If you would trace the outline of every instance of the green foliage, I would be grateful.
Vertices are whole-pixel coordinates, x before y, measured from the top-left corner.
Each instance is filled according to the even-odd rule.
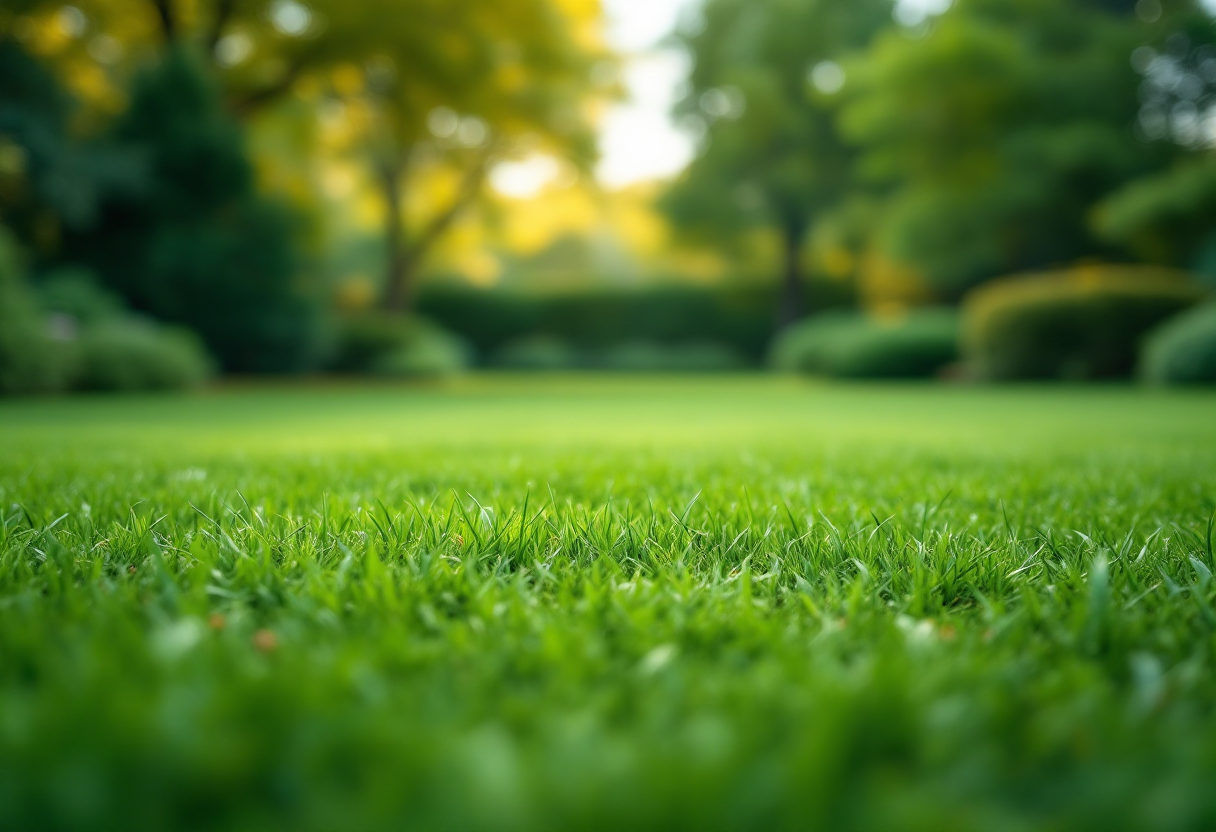
[[[51,324],[61,330],[60,352],[68,358],[70,387],[75,390],[121,392],[183,389],[198,386],[209,378],[214,369],[212,360],[197,337],[191,332],[132,315],[119,298],[99,285],[91,273],[81,268],[66,268],[48,275],[39,282],[37,295],[41,312],[49,313]]]
[[[118,296],[100,286],[92,272],[78,267],[69,267],[57,270],[39,280],[37,286],[38,301],[42,309],[48,312],[70,317],[75,326],[84,326],[125,316],[129,311]]]
[[[891,24],[891,0],[856,0],[846,4],[825,0],[709,0],[702,9],[703,26],[680,37],[694,60],[686,95],[677,108],[677,115],[706,131],[696,157],[662,202],[677,224],[723,247],[759,225],[775,230],[781,240],[783,288],[778,310],[783,324],[803,314],[801,246],[813,218],[847,196],[853,186],[851,155],[834,128],[832,95],[816,91],[807,75],[812,68],[865,46],[878,30]]]
[[[1166,171],[1134,181],[1105,199],[1096,215],[1096,228],[1106,239],[1121,245],[1148,261],[1207,270],[1206,278],[1211,282],[1216,276],[1215,264],[1202,262],[1206,247],[1216,243],[1210,220],[1216,210],[1216,162],[1208,155],[1182,161]]]
[[[725,380],[469,380],[449,389],[246,390],[186,399],[3,402],[0,415],[0,828],[18,830],[584,830],[1200,830],[1216,825],[1216,659],[1211,496],[1216,486],[1216,398],[1169,391],[815,386],[754,377]]]
[[[26,286],[9,239],[0,237],[0,394],[11,394],[81,390],[126,391],[176,389],[198,385],[211,374],[211,360],[192,333],[131,316],[117,298],[100,288],[87,272],[77,269],[60,271],[41,282],[36,293]]]
[[[0,30],[0,159],[0,218],[26,240],[38,240],[45,244],[61,225],[76,230],[92,228],[98,220],[104,195],[111,193],[132,193],[146,184],[146,172],[135,149],[73,135],[70,122],[76,111],[76,102],[62,88],[50,70],[29,53],[16,39]]]
[[[7,230],[0,226],[0,395],[57,391],[68,381],[69,360],[64,346],[52,339],[45,319],[34,295],[26,284],[16,245]]]
[[[507,369],[537,371],[549,371],[572,370],[585,365],[585,356],[562,339],[542,335],[522,338],[505,344],[494,352],[490,359],[491,366]]]
[[[773,286],[739,285],[706,286],[661,284],[642,288],[602,288],[557,292],[485,291],[438,285],[425,291],[419,299],[419,312],[468,340],[484,355],[492,355],[510,343],[535,337],[556,338],[580,353],[596,352],[624,342],[643,341],[672,344],[710,342],[728,347],[750,362],[759,362],[776,326],[772,312],[777,296]],[[807,286],[817,308],[837,307],[852,301],[848,283],[821,281]]]
[[[643,340],[628,340],[594,349],[577,350],[562,340],[546,336],[535,336],[507,344],[491,357],[491,366],[521,370],[565,370],[586,369],[629,372],[661,372],[672,373],[727,372],[745,369],[750,362],[729,346],[711,342],[665,343]]]
[[[1216,304],[1207,303],[1172,318],[1151,333],[1145,343],[1140,367],[1142,376],[1150,382],[1165,384],[1216,384]]]
[[[893,320],[874,319],[860,315],[843,313],[816,316],[782,332],[774,342],[769,355],[769,365],[781,370],[814,373],[840,378],[930,378],[958,358],[959,318],[953,310],[926,309],[914,311]]]
[[[851,311],[840,311],[815,315],[785,330],[775,338],[769,352],[768,364],[777,370],[813,373],[827,373],[826,357],[832,346],[853,331],[867,326],[868,322],[863,316]]]
[[[470,359],[468,347],[462,340],[436,327],[428,325],[418,328],[408,343],[376,359],[370,368],[373,373],[391,376],[439,376],[456,374],[468,368]]]
[[[976,374],[989,379],[1089,379],[1127,377],[1135,366],[1141,339],[1155,326],[1202,299],[1203,291],[1185,274],[1159,268],[1097,266],[996,281],[974,291],[964,303],[964,353]]]
[[[374,311],[348,317],[341,322],[337,351],[331,367],[338,371],[392,375],[437,375],[453,373],[465,369],[470,363],[470,349],[461,339],[424,319]]]
[[[840,126],[862,151],[861,170],[887,194],[887,214],[874,230],[874,244],[886,257],[911,265],[942,299],[956,299],[970,287],[1001,274],[1043,269],[1108,251],[1109,243],[1094,234],[1087,222],[1096,204],[1132,180],[1164,169],[1187,149],[1171,141],[1150,141],[1132,131],[1142,111],[1141,90],[1151,89],[1131,65],[1132,50],[1179,33],[1177,27],[1199,22],[1181,48],[1193,50],[1214,39],[1210,19],[1191,2],[1168,3],[1162,23],[1149,27],[1122,8],[1113,11],[1086,0],[960,0],[926,26],[921,38],[895,32],[884,35],[864,57],[849,65],[857,83],[847,90]]]
[[[636,372],[721,372],[743,369],[746,365],[744,359],[729,347],[712,343],[664,344],[642,341],[633,341],[612,346],[591,357],[591,366],[609,370]]]
[[[417,324],[416,320],[400,316],[374,312],[349,316],[340,321],[336,351],[332,361],[332,369],[343,371],[366,371],[379,358],[393,351],[409,341]]]
[[[105,203],[101,222],[92,233],[71,239],[69,246],[137,309],[161,319],[186,325],[199,334],[225,370],[245,372],[290,371],[314,364],[321,346],[320,312],[301,281],[297,219],[283,206],[258,196],[238,125],[227,115],[211,82],[185,51],[175,51],[136,80],[128,107],[113,130],[114,141],[143,150],[152,183],[137,195],[112,194]]]
[[[73,376],[74,387],[80,390],[126,392],[135,391],[176,390],[198,386],[208,379],[212,371],[209,359],[199,340],[191,332],[132,317],[125,317],[101,321],[85,328],[74,346],[77,354]]]

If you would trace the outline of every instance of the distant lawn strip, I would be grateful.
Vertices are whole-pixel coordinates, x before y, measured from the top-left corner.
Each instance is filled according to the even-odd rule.
[[[12,402],[0,406],[0,828],[23,829],[722,829],[1202,829],[1216,825],[1216,599],[1213,516],[1216,505],[1216,396],[1120,390],[827,387],[770,379],[473,379],[448,387],[239,390],[196,397]]]

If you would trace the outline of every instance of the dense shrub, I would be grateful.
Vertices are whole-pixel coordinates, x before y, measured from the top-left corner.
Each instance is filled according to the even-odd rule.
[[[79,231],[89,228],[98,220],[101,200],[106,195],[139,190],[147,180],[140,147],[114,145],[90,131],[79,131],[79,112],[73,96],[61,84],[52,66],[34,53],[43,52],[32,40],[13,38],[10,11],[22,3],[0,2],[0,16],[6,23],[0,26],[0,151],[16,164],[0,164],[0,218],[21,239],[48,242],[46,231],[53,226],[59,231]]]
[[[631,342],[670,344],[711,343],[727,346],[750,362],[759,362],[774,332],[775,286],[748,284],[709,286],[668,283],[636,287],[613,287],[545,292],[500,289],[489,291],[445,284],[424,288],[419,299],[418,312],[469,341],[482,355],[493,356],[509,345],[543,336],[559,340],[580,353],[600,351]],[[847,283],[819,281],[807,286],[811,308],[834,308],[852,301]]]
[[[4,229],[0,227],[0,395],[54,391],[63,388],[69,381],[70,357],[65,346],[51,338],[47,321],[25,281],[15,246]]]
[[[36,288],[39,303],[44,311],[57,315],[68,316],[76,326],[85,326],[129,315],[129,310],[118,296],[102,287],[89,270],[76,268],[68,268],[56,271],[39,281]]]
[[[959,322],[956,314],[950,310],[928,309],[916,311],[897,319],[879,320],[856,314],[840,313],[817,316],[786,330],[775,340],[770,353],[770,364],[777,369],[821,374],[841,378],[929,378],[957,359]]]
[[[1183,384],[1216,383],[1216,303],[1208,303],[1177,315],[1150,333],[1143,350],[1140,371],[1145,379],[1154,383]]]
[[[810,317],[784,330],[774,339],[769,351],[768,364],[777,370],[822,374],[828,372],[829,354],[833,346],[852,331],[868,326],[866,319],[855,312],[847,311],[825,313]]]
[[[563,340],[545,336],[535,336],[510,343],[492,357],[491,365],[508,369],[547,371],[583,369],[630,372],[705,372],[738,370],[748,365],[748,361],[730,346],[707,342],[672,344],[635,340],[609,345],[600,349],[575,349]]]
[[[125,317],[98,322],[83,329],[77,343],[77,357],[74,375],[74,386],[81,390],[100,391],[130,391],[179,389],[197,386],[211,375],[211,363],[198,338],[188,331],[132,317]]]
[[[225,369],[238,372],[285,372],[314,366],[324,348],[324,329],[318,294],[303,282],[302,229],[293,208],[259,195],[239,124],[232,118],[212,80],[190,55],[177,49],[135,80],[129,104],[108,137],[115,145],[139,148],[149,172],[144,188],[105,194],[96,226],[69,236],[65,245],[137,310],[163,320],[187,326],[199,334]]]
[[[465,370],[470,364],[468,347],[460,339],[436,327],[428,326],[419,329],[411,342],[378,358],[371,366],[372,372],[383,375],[422,376],[451,375]]]
[[[669,345],[650,342],[638,341],[619,344],[604,350],[592,358],[591,366],[614,371],[641,372],[705,372],[737,370],[745,366],[746,362],[736,351],[727,346],[710,343],[696,343]]]
[[[513,341],[498,349],[491,357],[490,362],[492,366],[507,369],[538,371],[550,371],[571,370],[583,366],[586,362],[586,356],[562,340],[549,336],[534,336]]]
[[[213,362],[198,338],[191,332],[132,314],[119,297],[100,286],[88,270],[74,268],[61,270],[44,278],[36,287],[41,310],[47,313],[51,331],[61,340],[61,348],[69,357],[69,383],[73,389],[96,391],[127,391],[180,389],[199,385],[213,373]]]
[[[347,372],[399,375],[432,375],[458,372],[470,365],[471,351],[461,339],[424,319],[379,312],[367,312],[347,318],[340,325],[338,350],[331,369]]]
[[[963,349],[974,373],[989,379],[1096,379],[1128,376],[1135,366],[1140,341],[1150,329],[1201,299],[1202,291],[1186,274],[1156,267],[1085,267],[1085,268],[1001,280],[977,289],[965,300]]]

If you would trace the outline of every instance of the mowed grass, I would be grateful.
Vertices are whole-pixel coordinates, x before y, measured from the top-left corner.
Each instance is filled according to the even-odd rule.
[[[1105,388],[834,387],[774,378],[650,379],[493,377],[435,386],[233,389],[185,398],[104,398],[0,403],[0,830],[667,829],[1180,830],[1216,827],[1216,593],[1212,522],[1216,501],[1216,395]]]

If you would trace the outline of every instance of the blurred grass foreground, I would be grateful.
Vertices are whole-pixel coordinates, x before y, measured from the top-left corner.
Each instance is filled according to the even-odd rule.
[[[523,379],[502,376],[429,389],[241,390],[199,397],[7,402],[0,414],[0,827],[7,829],[626,829],[1207,829],[1216,820],[1213,640],[1212,528],[1216,403],[1209,395],[1100,388],[1086,390],[812,386],[784,379],[685,380]]]

